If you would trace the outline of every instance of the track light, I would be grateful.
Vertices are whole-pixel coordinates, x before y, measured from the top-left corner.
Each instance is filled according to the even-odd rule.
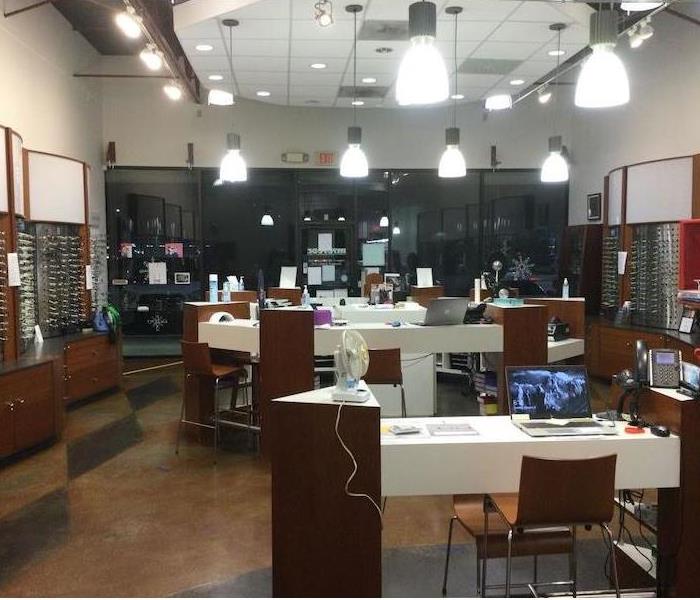
[[[443,101],[449,97],[449,88],[448,75],[442,56],[435,45],[436,29],[436,5],[432,2],[423,1],[414,3],[409,6],[409,35],[411,45],[401,62],[396,83],[396,99],[399,105],[417,105],[432,104]]]
[[[245,161],[240,152],[240,135],[230,132],[227,136],[227,151],[222,160],[220,166],[219,178],[222,183],[230,183],[243,182],[247,181],[247,166]]]
[[[314,4],[314,18],[317,24],[321,27],[327,27],[333,25],[334,21],[333,16],[333,8],[330,0],[320,0]]]
[[[265,207],[264,213],[261,219],[260,224],[262,226],[264,226],[269,227],[274,226],[274,220],[268,207]]]
[[[654,35],[654,30],[650,23],[650,18],[646,18],[628,31],[629,40],[629,44],[631,48],[635,49],[641,46],[643,42],[650,38]]]
[[[171,82],[163,86],[163,90],[166,96],[171,100],[175,101],[179,101],[182,97],[183,93],[181,88],[176,81],[171,81]]]
[[[150,44],[139,54],[140,58],[149,70],[156,71],[160,70],[163,65],[163,61],[159,51],[154,45]]]
[[[115,16],[115,23],[128,38],[137,39],[142,36],[142,31],[140,21],[132,7],[128,7],[126,11],[120,12]]]
[[[556,183],[569,181],[569,169],[568,164],[562,153],[562,140],[561,136],[553,136],[549,138],[549,154],[542,165],[540,177],[541,182],[548,183]]]
[[[552,92],[548,85],[546,85],[538,89],[538,102],[541,104],[548,104],[552,97]]]
[[[623,105],[629,102],[629,83],[626,70],[623,63],[614,51],[617,41],[617,23],[615,11],[608,9],[602,9],[591,15],[590,22],[590,45],[593,51],[584,63],[577,81],[575,93],[575,102],[576,106],[587,108],[602,108]]]
[[[498,94],[487,97],[485,101],[485,109],[489,111],[493,111],[504,110],[512,108],[512,97],[508,94]]]

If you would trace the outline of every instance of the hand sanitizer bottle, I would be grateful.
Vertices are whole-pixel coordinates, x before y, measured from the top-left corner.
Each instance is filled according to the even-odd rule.
[[[230,284],[228,281],[224,281],[223,286],[223,301],[226,302],[230,302],[231,300],[230,288]]]
[[[569,285],[568,278],[565,278],[563,282],[562,291],[562,298],[564,299],[568,299],[569,297]]]
[[[244,280],[244,278],[241,274],[241,276],[239,279],[239,291],[245,291]]]
[[[310,295],[308,289],[308,288],[305,284],[302,294],[302,306],[306,306],[305,307],[310,305]]]

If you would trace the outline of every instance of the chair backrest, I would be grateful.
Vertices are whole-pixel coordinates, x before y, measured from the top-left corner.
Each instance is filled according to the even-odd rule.
[[[299,288],[284,288],[270,287],[267,291],[267,298],[274,299],[285,299],[290,301],[292,305],[298,306],[301,305],[302,290]]]
[[[369,349],[369,366],[367,372],[363,378],[366,383],[371,384],[385,384],[402,385],[401,357],[399,349],[391,349],[375,350]]]
[[[363,287],[363,296],[368,297],[370,296],[371,289],[372,285],[376,285],[384,282],[383,276],[379,273],[368,273],[365,278],[365,281]]]
[[[616,455],[610,455],[595,458],[566,460],[547,459],[524,456],[522,462],[517,515],[517,525],[526,525],[598,524],[611,521],[614,510]]]
[[[212,375],[212,365],[209,347],[207,343],[181,341],[182,354],[183,358],[183,365],[185,373],[196,375]]]

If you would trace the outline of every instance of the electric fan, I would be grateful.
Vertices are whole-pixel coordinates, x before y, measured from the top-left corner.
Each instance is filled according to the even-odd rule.
[[[365,386],[360,387],[361,378],[367,371],[369,364],[369,354],[367,345],[364,339],[356,330],[345,330],[342,335],[342,343],[337,348],[334,354],[336,377],[336,387],[332,396],[334,401],[362,403],[367,401],[370,395]]]

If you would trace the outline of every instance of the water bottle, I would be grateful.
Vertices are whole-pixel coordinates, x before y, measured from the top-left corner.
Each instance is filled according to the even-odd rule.
[[[212,304],[218,302],[218,274],[209,274],[209,300]]]
[[[230,284],[228,281],[224,281],[223,286],[223,301],[226,302],[230,302],[231,300],[230,288]]]
[[[310,304],[310,295],[308,289],[309,288],[305,285],[303,290],[301,299],[302,301],[302,306],[308,307]]]
[[[569,297],[569,285],[568,278],[565,278],[563,282],[562,291],[562,298],[564,299],[568,299]]]

